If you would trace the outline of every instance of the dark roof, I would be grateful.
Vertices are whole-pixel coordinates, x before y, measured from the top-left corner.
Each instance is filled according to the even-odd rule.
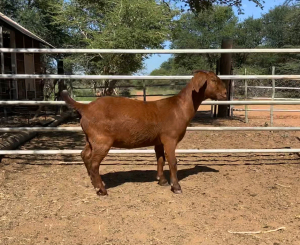
[[[2,13],[0,11],[0,20],[1,20],[10,26],[19,31],[25,35],[34,39],[52,48],[54,48],[54,46],[50,44],[34,34],[17,23]]]

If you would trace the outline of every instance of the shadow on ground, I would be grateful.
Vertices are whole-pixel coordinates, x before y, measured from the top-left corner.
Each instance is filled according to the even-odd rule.
[[[125,183],[129,182],[134,183],[139,182],[143,183],[148,182],[153,182],[157,181],[156,178],[157,171],[153,170],[132,170],[130,171],[124,171],[112,172],[101,175],[104,182],[105,182],[106,186],[107,189],[111,188],[116,187]],[[189,176],[199,174],[197,173],[204,172],[219,172],[218,170],[204,166],[195,166],[195,167],[187,169],[178,170],[178,179],[179,181]],[[169,171],[164,171],[164,173],[169,182]]]

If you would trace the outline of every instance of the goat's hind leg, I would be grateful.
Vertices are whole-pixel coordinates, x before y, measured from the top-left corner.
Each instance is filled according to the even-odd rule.
[[[99,168],[102,161],[104,159],[108,152],[112,144],[108,144],[109,140],[104,139],[100,139],[102,140],[92,141],[94,142],[92,146],[91,145],[91,150],[90,165],[89,172],[92,182],[93,186],[97,189],[97,194],[100,195],[107,195],[107,192],[102,181],[102,179],[99,173]]]
[[[85,165],[89,176],[90,176],[90,170],[91,164],[90,160],[91,156],[91,151],[92,153],[91,147],[88,141],[87,139],[87,141],[83,151],[81,152],[81,156]]]
[[[165,164],[165,158],[164,149],[163,145],[156,145],[155,148],[156,157],[157,161],[157,180],[159,181],[159,185],[163,186],[167,186],[168,184],[168,182],[163,172],[163,168]]]

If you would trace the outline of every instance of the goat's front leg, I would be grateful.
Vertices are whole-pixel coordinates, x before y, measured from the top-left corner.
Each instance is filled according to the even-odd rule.
[[[169,164],[170,173],[171,189],[175,194],[179,194],[182,193],[181,187],[178,181],[177,174],[177,160],[175,155],[176,143],[171,141],[169,141],[163,145],[166,153],[167,160]]]
[[[163,186],[167,186],[168,184],[168,182],[164,175],[163,170],[163,168],[165,164],[165,158],[164,149],[163,145],[156,145],[155,148],[156,157],[157,161],[157,180],[159,181],[159,185]]]

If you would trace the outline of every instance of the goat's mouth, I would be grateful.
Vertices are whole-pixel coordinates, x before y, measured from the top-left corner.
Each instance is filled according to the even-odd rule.
[[[221,100],[222,101],[227,100],[227,95],[220,94],[218,95],[217,96],[216,100]]]

